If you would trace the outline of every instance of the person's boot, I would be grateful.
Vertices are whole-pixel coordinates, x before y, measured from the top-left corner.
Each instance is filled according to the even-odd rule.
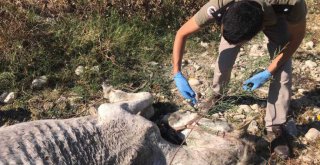
[[[267,139],[271,144],[271,151],[275,153],[276,155],[282,159],[288,159],[290,156],[290,150],[288,142],[289,139],[288,139],[284,130],[281,125],[277,126],[272,126],[272,131],[267,131]]]
[[[206,114],[207,114],[210,109],[212,109],[215,104],[221,99],[221,95],[217,94],[212,94],[210,97],[199,103],[197,108],[198,108],[201,113]]]

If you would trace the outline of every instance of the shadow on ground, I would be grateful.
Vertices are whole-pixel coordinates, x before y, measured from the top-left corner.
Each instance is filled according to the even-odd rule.
[[[22,122],[29,121],[31,118],[31,112],[25,109],[21,108],[16,108],[18,109],[13,109],[2,111],[0,109],[0,127],[4,125],[4,124],[9,125],[10,125]]]

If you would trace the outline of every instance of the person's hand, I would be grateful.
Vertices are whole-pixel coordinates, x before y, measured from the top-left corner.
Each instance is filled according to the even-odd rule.
[[[261,72],[257,74],[256,74],[244,82],[243,86],[243,90],[248,91],[252,91],[260,87],[266,82],[267,82],[270,77],[271,77],[271,73],[267,70],[266,70],[262,72]]]
[[[175,74],[174,79],[176,86],[178,89],[180,93],[185,99],[189,99],[193,105],[197,102],[195,97],[196,95],[195,93],[190,86],[187,80],[182,74],[183,73],[179,72]]]

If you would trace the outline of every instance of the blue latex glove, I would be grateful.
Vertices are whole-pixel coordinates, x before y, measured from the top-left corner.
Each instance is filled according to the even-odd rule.
[[[195,105],[197,101],[195,98],[196,94],[195,93],[190,86],[187,80],[182,74],[183,73],[179,72],[175,74],[174,79],[176,85],[181,95],[186,99],[190,99],[192,104]]]
[[[266,82],[267,82],[270,77],[271,77],[271,73],[267,70],[266,70],[262,72],[261,72],[257,74],[256,74],[244,82],[243,86],[243,90],[248,91],[252,91],[260,87]]]

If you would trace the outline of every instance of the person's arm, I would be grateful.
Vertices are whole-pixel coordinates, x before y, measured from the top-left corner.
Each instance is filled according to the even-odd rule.
[[[271,74],[274,74],[280,66],[281,66],[290,58],[291,58],[294,53],[298,48],[302,41],[305,35],[306,27],[306,21],[304,18],[304,20],[296,24],[292,24],[288,23],[288,29],[290,36],[289,42],[288,43],[283,49],[276,57],[272,62],[267,69]]]
[[[195,20],[195,17],[193,17],[185,23],[177,32],[175,38],[173,49],[172,61],[173,65],[173,73],[174,75],[179,72],[181,71],[181,65],[183,54],[185,47],[186,40],[188,36],[194,33],[200,29]]]
[[[304,37],[306,28],[306,21],[305,19],[296,24],[292,24],[288,23],[288,30],[290,37],[289,41],[272,62],[266,70],[255,75],[249,79],[244,82],[243,87],[244,90],[248,90],[252,91],[262,86],[277,70],[280,67],[289,59],[290,59],[301,43]]]

